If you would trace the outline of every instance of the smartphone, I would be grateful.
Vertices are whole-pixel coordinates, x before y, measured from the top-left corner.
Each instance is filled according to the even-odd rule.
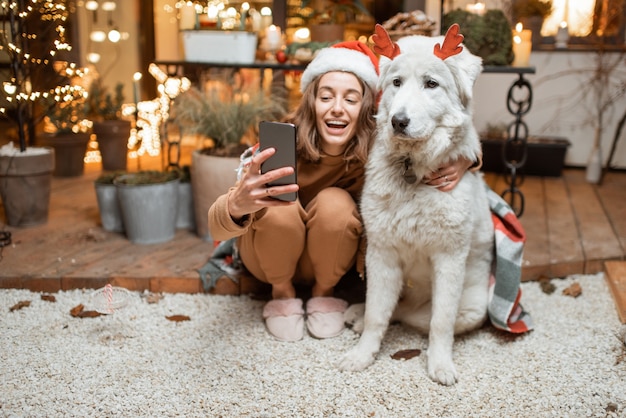
[[[259,142],[261,151],[268,148],[275,148],[276,153],[261,165],[261,172],[264,173],[274,169],[289,166],[294,168],[293,174],[276,180],[266,185],[271,186],[293,184],[297,183],[296,168],[296,125],[289,123],[266,121],[262,121],[259,125]],[[271,196],[279,200],[290,201],[295,201],[297,198],[297,192]]]

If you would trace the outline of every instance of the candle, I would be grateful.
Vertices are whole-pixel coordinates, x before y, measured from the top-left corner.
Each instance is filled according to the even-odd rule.
[[[513,33],[513,46],[514,60],[511,66],[520,67],[525,67],[529,66],[529,62],[532,45],[532,34],[531,30],[525,30],[520,22],[518,23]]]
[[[261,14],[256,10],[255,9],[251,9],[249,13],[251,17],[252,25],[252,31],[256,33],[260,33],[261,30],[262,20]]]
[[[555,42],[555,47],[559,49],[563,49],[567,48],[567,44],[569,39],[569,34],[567,22],[563,21],[560,25],[557,32],[555,39],[556,43]]]
[[[179,29],[184,30],[194,29],[196,25],[196,21],[197,19],[195,6],[192,2],[188,2],[181,6],[180,10]]]
[[[260,28],[261,30],[265,29],[271,25],[273,21],[272,12],[271,8],[267,7],[262,7],[261,12],[261,26]]]
[[[477,2],[475,3],[466,5],[466,11],[480,16],[484,15],[486,11],[486,7],[485,3]]]
[[[142,73],[138,72],[135,72],[133,76],[133,87],[134,99],[134,103],[139,103],[141,99],[140,88],[140,81],[142,77]]]
[[[270,25],[266,30],[266,40],[267,46],[270,51],[276,51],[281,47],[282,43],[282,36],[280,27],[274,25]]]
[[[240,16],[240,30],[243,30],[242,31],[246,29],[246,21],[250,7],[249,3],[248,2],[244,2],[241,7]]]

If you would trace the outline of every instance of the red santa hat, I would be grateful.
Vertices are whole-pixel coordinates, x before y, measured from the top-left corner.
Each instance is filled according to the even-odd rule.
[[[379,73],[378,64],[378,58],[366,44],[358,41],[348,41],[339,43],[327,48],[322,49],[316,54],[314,58],[308,65],[302,75],[300,83],[300,89],[303,93],[309,84],[319,76],[332,71],[340,71],[352,73],[361,79],[375,91]]]

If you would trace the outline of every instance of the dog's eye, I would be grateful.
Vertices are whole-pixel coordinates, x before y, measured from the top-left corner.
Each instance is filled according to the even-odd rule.
[[[425,83],[425,87],[431,89],[435,88],[439,86],[439,83],[436,81],[432,79],[428,79]]]
[[[399,78],[394,78],[392,82],[394,87],[400,87],[402,83],[401,79]]]

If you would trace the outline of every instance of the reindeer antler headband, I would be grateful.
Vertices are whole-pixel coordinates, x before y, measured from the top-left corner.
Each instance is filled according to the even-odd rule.
[[[438,43],[434,46],[433,54],[443,60],[449,57],[460,53],[464,48],[460,45],[464,39],[463,35],[459,33],[460,29],[458,24],[454,22],[447,31],[442,45]],[[401,53],[399,45],[392,41],[388,33],[381,24],[376,24],[375,29],[375,33],[372,37],[374,44],[373,48],[375,52],[392,60]]]

